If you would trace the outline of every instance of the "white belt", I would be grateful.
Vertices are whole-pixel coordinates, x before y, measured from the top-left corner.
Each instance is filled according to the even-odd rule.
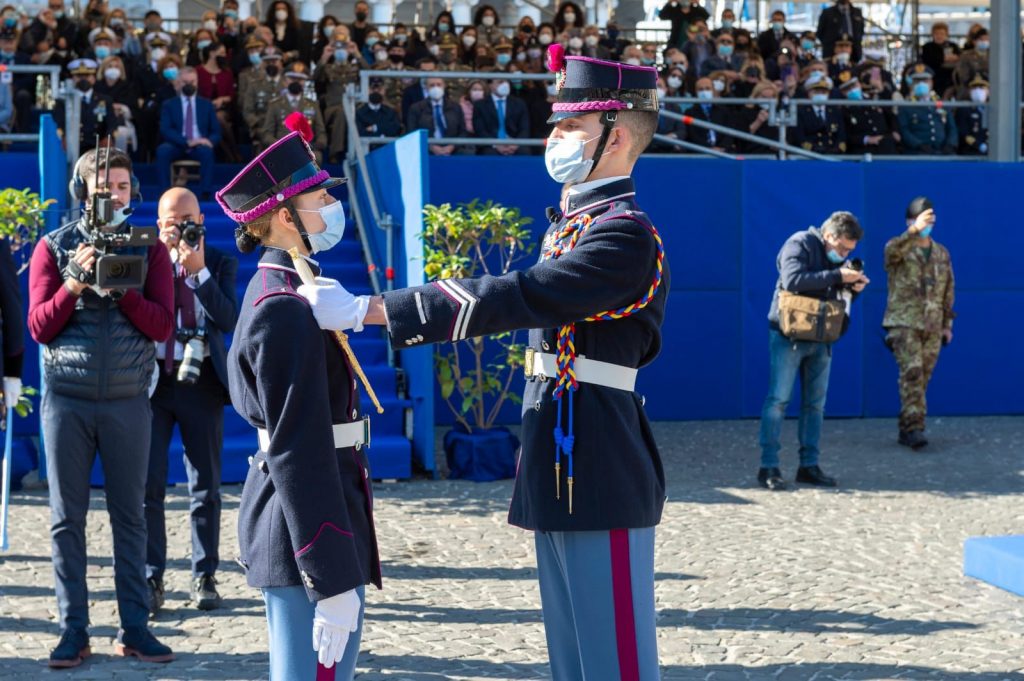
[[[576,358],[574,365],[577,382],[591,384],[634,392],[638,369],[590,359],[581,356]],[[524,368],[527,379],[537,378],[543,381],[558,376],[556,355],[537,352],[533,349],[526,349]]]
[[[334,444],[336,449],[352,447],[358,450],[364,447],[370,448],[371,439],[370,418],[365,416],[362,420],[349,423],[336,424],[332,425]],[[257,429],[258,438],[260,450],[265,453],[269,451],[270,441],[270,433],[265,429]]]

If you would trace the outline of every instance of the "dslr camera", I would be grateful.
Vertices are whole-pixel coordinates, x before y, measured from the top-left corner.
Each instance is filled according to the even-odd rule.
[[[205,226],[198,224],[191,220],[187,220],[178,225],[181,240],[193,249],[198,249],[202,240],[205,235]]]
[[[863,273],[864,269],[864,263],[862,259],[858,258],[853,258],[846,263],[846,267],[855,271]],[[853,287],[853,284],[847,284],[846,287],[851,288]]]

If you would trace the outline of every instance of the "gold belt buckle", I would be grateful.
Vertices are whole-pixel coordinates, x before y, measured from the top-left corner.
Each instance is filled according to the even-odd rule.
[[[534,348],[528,348],[525,350],[524,361],[524,372],[526,378],[532,380],[535,376],[534,368],[536,351]]]

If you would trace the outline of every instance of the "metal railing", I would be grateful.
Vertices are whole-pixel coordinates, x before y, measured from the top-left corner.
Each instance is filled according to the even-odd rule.
[[[552,83],[555,79],[555,75],[551,73],[536,74],[519,72],[471,71],[441,71],[381,70],[361,69],[359,75],[359,88],[357,97],[359,101],[364,102],[368,101],[369,91],[369,79],[374,78],[394,78],[415,80],[422,78],[440,78],[446,80],[507,80],[511,82],[528,81],[547,81]]]

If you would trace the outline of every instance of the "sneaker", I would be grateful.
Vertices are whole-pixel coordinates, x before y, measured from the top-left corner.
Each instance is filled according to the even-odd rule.
[[[167,646],[159,642],[146,626],[138,626],[124,628],[119,630],[115,647],[115,654],[124,657],[132,656],[146,662],[165,663],[173,661],[175,657],[171,649]]]
[[[211,610],[219,608],[222,603],[222,599],[216,589],[217,582],[213,575],[202,575],[194,579],[192,584],[191,593],[192,600],[199,610]]]
[[[163,606],[165,602],[163,579],[155,578],[147,578],[148,592],[148,603],[150,618],[155,617]]]
[[[87,658],[91,655],[89,635],[85,629],[67,628],[62,634],[58,644],[50,655],[48,665],[52,668],[70,668],[79,666]]]

